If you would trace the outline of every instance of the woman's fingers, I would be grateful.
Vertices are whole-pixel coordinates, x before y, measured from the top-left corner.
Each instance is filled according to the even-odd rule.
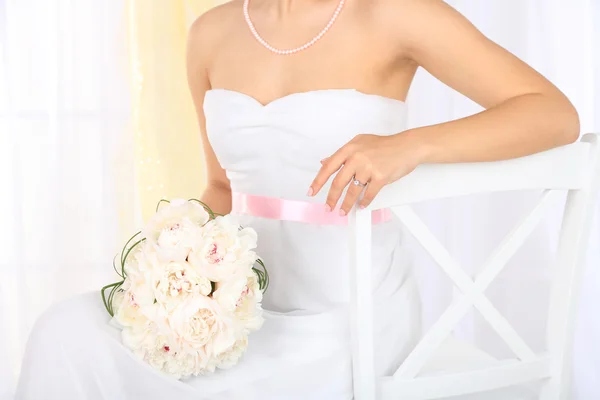
[[[386,184],[386,181],[382,179],[373,179],[373,177],[367,186],[364,194],[362,198],[359,202],[359,207],[362,208],[367,207],[373,200],[381,190]]]
[[[321,161],[322,166],[317,175],[309,187],[307,195],[312,196],[316,195],[322,188],[332,175],[343,166],[349,153],[349,149],[347,145],[338,150],[331,156]]]
[[[331,185],[327,198],[326,205],[326,209],[329,211],[334,210],[344,190],[348,185],[348,184],[353,178],[355,174],[355,170],[353,165],[345,164],[339,171],[336,175]]]
[[[368,189],[370,177],[368,172],[359,171],[355,173],[355,176],[351,179],[346,195],[340,209],[340,215],[344,216],[348,214],[352,208],[357,202],[361,194],[366,186]],[[354,184],[356,180],[359,184]]]
[[[332,155],[320,161],[322,166],[310,186],[308,195],[313,196],[320,192],[327,183],[329,178],[333,177],[332,185],[327,195],[326,208],[330,210],[335,209],[343,195],[343,200],[340,205],[340,214],[347,215],[355,204],[362,208],[370,206],[372,202],[384,186],[411,172],[420,163],[423,158],[419,143],[414,140],[414,136],[398,135],[387,136],[367,135],[358,135],[342,147]],[[350,184],[355,179],[366,186]]]

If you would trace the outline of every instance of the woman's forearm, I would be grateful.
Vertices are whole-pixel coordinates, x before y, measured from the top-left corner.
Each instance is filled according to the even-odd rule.
[[[504,103],[472,116],[446,123],[409,130],[405,134],[413,136],[422,152],[421,159],[423,163],[483,162],[514,158],[531,154],[573,142],[579,137],[579,119],[577,113],[568,100],[539,94],[528,94],[508,100]]]
[[[231,190],[224,185],[218,184],[213,184],[209,183],[201,196],[201,200],[206,204],[216,213],[225,215],[231,212],[232,205],[232,201]]]

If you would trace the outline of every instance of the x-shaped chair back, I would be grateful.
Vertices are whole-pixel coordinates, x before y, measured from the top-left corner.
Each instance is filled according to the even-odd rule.
[[[598,135],[588,134],[578,143],[529,156],[500,162],[421,166],[401,180],[385,188],[368,208],[350,212],[350,226],[352,318],[351,323],[353,351],[354,391],[356,400],[395,399],[433,399],[492,390],[543,379],[542,400],[566,399],[570,371],[571,345],[576,302],[597,192],[600,184]],[[392,377],[375,377],[373,355],[373,306],[371,288],[371,210],[390,208],[393,212],[450,279],[459,292],[458,296],[420,341]],[[548,315],[547,332],[547,352],[537,355],[483,293],[539,223],[556,191],[568,191],[560,234],[557,265]],[[431,232],[411,208],[411,204],[433,199],[454,197],[472,194],[516,190],[542,190],[539,203],[505,238],[484,264],[475,280],[470,277]],[[482,368],[454,373],[450,371],[429,376],[420,374],[442,344],[449,338],[459,322],[473,306],[517,357],[513,360],[503,360]]]

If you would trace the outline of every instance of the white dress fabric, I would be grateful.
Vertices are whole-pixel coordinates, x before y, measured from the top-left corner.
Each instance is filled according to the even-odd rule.
[[[174,399],[249,400],[348,400],[353,398],[348,315],[349,289],[348,236],[346,227],[275,220],[240,215],[240,222],[258,232],[258,253],[265,261],[272,281],[263,301],[266,322],[261,330],[251,335],[249,347],[240,364],[228,370],[218,370],[215,374],[178,381],[161,374],[137,359],[121,344],[118,330],[109,324],[110,317],[104,309],[99,292],[79,296],[52,307],[38,321],[28,343],[17,394],[18,400]],[[233,192],[325,204],[327,187],[315,198],[306,197],[306,193],[320,166],[320,162],[359,133],[390,135],[405,130],[406,108],[404,102],[347,89],[315,91],[293,94],[264,105],[244,94],[215,88],[207,93],[204,105],[209,138],[220,162],[227,172]],[[373,256],[375,306],[376,364],[379,375],[393,372],[414,346],[419,336],[419,300],[407,253],[403,247],[399,223],[394,220],[374,225]]]

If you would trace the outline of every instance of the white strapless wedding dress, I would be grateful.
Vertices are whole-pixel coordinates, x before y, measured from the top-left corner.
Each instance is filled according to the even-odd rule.
[[[121,344],[118,331],[110,325],[98,292],[83,295],[54,306],[39,319],[29,340],[17,394],[18,400],[120,400],[125,399],[188,400],[348,400],[352,398],[352,386],[348,323],[348,259],[346,227],[338,225],[322,225],[260,218],[241,215],[241,223],[258,231],[260,253],[269,270],[272,281],[263,301],[266,321],[263,328],[250,336],[250,347],[239,365],[212,375],[179,381],[164,376],[138,360]],[[264,105],[249,96],[233,91],[217,89],[206,93],[205,108],[208,135],[220,162],[227,171],[234,192],[324,204],[327,187],[314,199],[305,195],[320,166],[320,162],[359,133],[390,135],[405,130],[406,108],[404,102],[351,90],[327,90],[293,94]],[[373,255],[377,370],[379,374],[391,373],[402,361],[417,341],[419,327],[419,301],[407,253],[404,249],[399,224],[394,220],[374,225]]]

